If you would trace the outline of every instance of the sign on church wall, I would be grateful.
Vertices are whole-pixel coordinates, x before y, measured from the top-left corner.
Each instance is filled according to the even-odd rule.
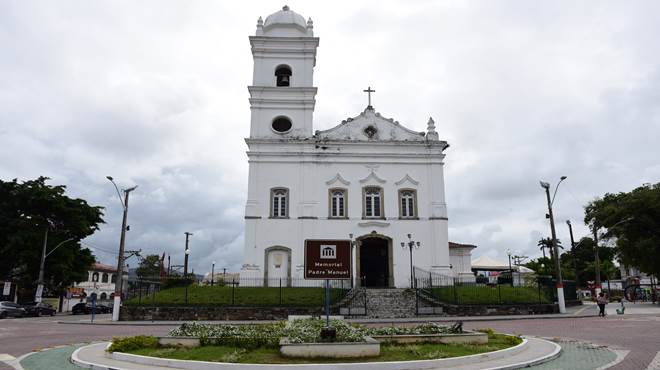
[[[305,271],[304,275],[305,279],[351,279],[351,249],[350,240],[305,240]]]

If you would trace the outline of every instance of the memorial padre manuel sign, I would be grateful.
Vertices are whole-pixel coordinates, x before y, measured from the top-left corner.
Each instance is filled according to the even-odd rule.
[[[351,279],[351,247],[350,240],[305,240],[305,271],[304,275],[305,279]]]

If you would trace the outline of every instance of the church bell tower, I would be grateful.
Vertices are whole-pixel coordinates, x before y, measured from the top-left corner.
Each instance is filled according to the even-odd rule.
[[[313,36],[313,23],[310,17],[308,21],[285,5],[281,10],[267,17],[264,22],[260,16],[257,25],[256,35],[250,37],[254,64],[252,86],[248,87],[250,95],[251,115],[250,139],[278,139],[311,137],[313,133],[313,114],[317,89],[313,84],[313,71],[316,61],[316,51],[320,40]]]

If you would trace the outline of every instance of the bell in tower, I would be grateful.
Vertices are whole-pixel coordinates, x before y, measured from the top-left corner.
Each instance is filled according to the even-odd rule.
[[[279,66],[276,70],[275,74],[276,76],[276,86],[281,87],[286,87],[290,86],[291,70],[288,66]]]

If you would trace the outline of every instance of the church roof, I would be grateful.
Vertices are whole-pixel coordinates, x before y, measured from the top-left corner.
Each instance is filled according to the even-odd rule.
[[[265,29],[267,29],[275,25],[294,25],[299,27],[305,30],[307,26],[307,22],[305,21],[304,17],[297,13],[293,11],[286,5],[281,10],[268,16],[265,21],[263,25]]]
[[[317,130],[314,137],[318,140],[339,140],[362,141],[396,141],[419,142],[427,142],[432,141],[443,144],[447,147],[447,143],[443,141],[438,141],[435,135],[428,136],[426,132],[420,132],[414,131],[405,127],[393,119],[384,117],[379,113],[374,110],[372,106],[368,106],[365,110],[355,117],[348,118],[336,126],[327,130]]]
[[[497,260],[493,258],[486,255],[484,255],[471,262],[472,270],[495,271],[509,271],[509,263]],[[511,269],[518,272],[523,273],[533,273],[534,271],[524,266],[511,265]]]
[[[448,244],[449,248],[469,248],[473,249],[478,247],[476,245],[466,244],[456,243],[449,241]]]

